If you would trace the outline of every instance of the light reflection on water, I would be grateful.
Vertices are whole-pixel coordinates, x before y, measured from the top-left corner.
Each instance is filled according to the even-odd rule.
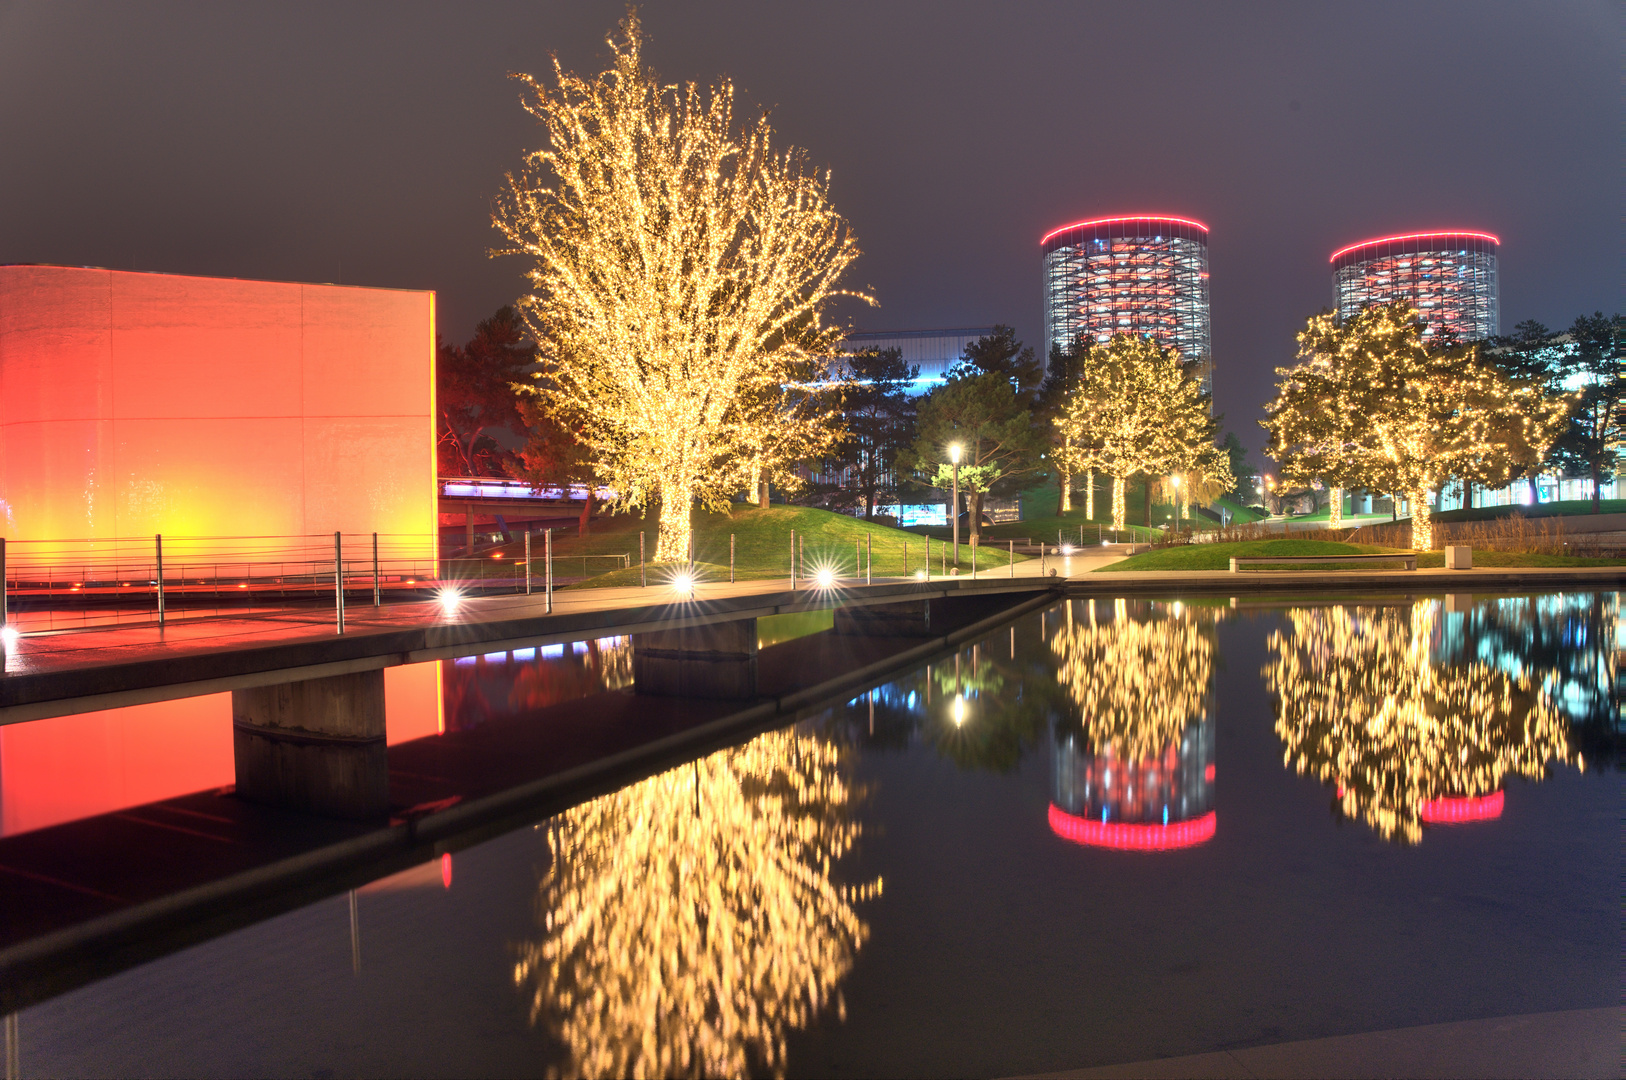
[[[1587,595],[1310,605],[1239,616],[1222,602],[1070,601],[999,631],[799,723],[658,774],[458,856],[458,878],[427,869],[369,897],[407,904],[482,890],[481,864],[521,865],[525,887],[488,900],[524,917],[522,929],[474,936],[469,971],[501,970],[470,992],[516,1001],[537,1067],[564,1075],[735,1075],[818,1071],[834,1060],[870,1063],[895,1050],[913,1062],[970,1029],[994,1044],[1034,1014],[1025,992],[1000,1005],[980,985],[1048,987],[1040,968],[968,972],[944,994],[982,1003],[986,1016],[944,1011],[901,1026],[860,1015],[896,977],[900,956],[965,949],[992,932],[1039,938],[1082,970],[1113,936],[1091,939],[1014,903],[1004,916],[1013,926],[951,923],[956,900],[986,883],[921,871],[922,853],[887,840],[952,812],[944,803],[1012,792],[987,829],[948,838],[974,867],[991,846],[1011,848],[1019,877],[1003,886],[1057,912],[1088,903],[1105,926],[1118,905],[1180,903],[1149,867],[1173,868],[1184,892],[1209,893],[1227,918],[1187,913],[1190,938],[1285,920],[1306,905],[1335,919],[1335,892],[1299,902],[1296,877],[1235,902],[1210,880],[1283,840],[1258,834],[1259,823],[1288,806],[1340,876],[1352,839],[1328,826],[1349,819],[1384,852],[1412,848],[1468,868],[1456,878],[1492,880],[1503,872],[1497,851],[1432,843],[1433,825],[1467,821],[1510,844],[1539,798],[1504,799],[1510,780],[1621,766],[1618,597]],[[449,731],[532,715],[630,681],[630,642],[611,638],[532,655],[523,651],[440,665],[440,701]],[[38,1045],[39,1072],[105,1071],[139,1057],[162,1071],[193,1072],[192,1043],[229,1038],[177,1007],[171,1056],[95,1057],[67,1034]],[[1258,1038],[1242,1014],[1280,1006],[1194,966],[1190,984],[1217,1011],[1203,1039]],[[1170,985],[1147,975],[1062,1005],[1036,988],[1058,1017],[1075,1008],[1079,1025],[1124,1003],[1155,1012]],[[24,1023],[71,1033],[76,999],[112,991],[92,986],[30,1010]],[[1136,1042],[1103,1051],[1099,1040],[1033,1069],[1155,1056]],[[1260,769],[1323,784],[1333,813],[1267,788]],[[412,947],[379,960],[422,980],[416,1022],[426,1024],[443,972],[414,969]],[[1523,933],[1527,911],[1490,911],[1471,949]],[[1220,693],[1224,640],[1262,645],[1264,664],[1232,665],[1231,698]],[[169,959],[126,975],[122,993],[161,998]],[[205,945],[235,969],[252,952],[254,928]],[[1257,727],[1252,759],[1215,760],[1226,732]],[[1154,948],[1131,909],[1116,924],[1135,963]],[[429,1028],[461,1043],[460,1063],[479,1067],[482,1032]],[[1511,978],[1526,996],[1553,979],[1545,956]],[[1351,931],[1345,965],[1351,971],[1385,953]],[[381,1060],[362,1038],[337,1071],[367,1072]],[[1575,898],[1555,892],[1545,922],[1558,927]],[[299,1041],[293,1012],[281,1030],[274,1011],[262,1020],[277,1037]],[[857,1046],[811,1065],[797,1051],[846,1044]],[[926,919],[922,881],[948,901]],[[323,1008],[345,1015],[347,991],[331,990]],[[1406,939],[1406,971],[1432,946]],[[1575,966],[1597,945],[1578,930]],[[926,944],[904,948],[918,921]],[[1362,894],[1343,918],[1376,904]],[[887,783],[909,794],[888,804]],[[1408,1023],[1454,1018],[1419,1012]]]

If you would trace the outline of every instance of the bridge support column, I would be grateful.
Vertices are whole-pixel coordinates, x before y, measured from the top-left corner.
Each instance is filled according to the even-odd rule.
[[[904,603],[836,608],[834,615],[834,633],[842,635],[886,637],[932,637],[931,602],[928,598]]]
[[[388,808],[388,773],[386,745],[384,679],[382,669],[231,692],[237,793],[247,800],[333,817],[366,818],[384,815]]]
[[[641,694],[719,699],[748,699],[757,696],[757,668],[758,642],[756,620],[751,618],[710,625],[633,634],[633,666],[635,691]]]

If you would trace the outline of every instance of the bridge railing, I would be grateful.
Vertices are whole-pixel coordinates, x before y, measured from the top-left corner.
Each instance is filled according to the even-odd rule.
[[[0,542],[4,598],[3,621],[21,633],[176,620],[221,615],[273,614],[318,603],[337,604],[340,586],[348,603],[419,598],[443,576],[436,557],[435,534],[330,533],[298,536],[159,536]]]

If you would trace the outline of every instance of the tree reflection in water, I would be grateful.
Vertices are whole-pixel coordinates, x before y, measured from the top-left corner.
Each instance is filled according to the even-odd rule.
[[[513,979],[530,993],[532,1021],[546,1023],[571,1055],[567,1072],[587,1076],[784,1074],[786,1035],[829,1007],[845,1017],[839,987],[869,931],[852,904],[881,892],[881,882],[846,888],[831,881],[831,866],[853,847],[860,829],[851,816],[857,802],[843,750],[833,741],[792,730],[767,733],[749,743],[672,770],[568,811],[549,827],[553,864],[542,884],[539,911],[544,933],[521,948]]]
[[[1337,788],[1336,811],[1366,821],[1385,838],[1419,843],[1426,807],[1493,796],[1509,774],[1541,778],[1550,759],[1567,760],[1570,755],[1565,719],[1527,673],[1510,674],[1477,659],[1445,665],[1434,657],[1441,603],[1425,599],[1406,607],[1331,607],[1288,611],[1288,632],[1275,631],[1267,643],[1274,657],[1265,670],[1267,686],[1278,701],[1276,729],[1285,746],[1284,762]]]
[[[1220,612],[1210,608],[1116,600],[1111,619],[1098,618],[1096,602],[1069,602],[1064,623],[1049,643],[1058,661],[1057,677],[1077,711],[1056,728],[1055,786],[1049,824],[1057,834],[1076,843],[1123,849],[1164,850],[1201,844],[1214,834],[1216,822],[1213,807],[1213,725],[1209,695],[1217,653],[1215,627]]]

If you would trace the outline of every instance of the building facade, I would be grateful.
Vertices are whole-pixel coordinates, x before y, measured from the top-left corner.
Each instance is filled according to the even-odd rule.
[[[855,332],[845,337],[842,346],[844,352],[879,351],[898,348],[904,362],[919,369],[911,393],[917,397],[943,382],[949,369],[959,361],[968,345],[994,332],[994,326],[961,328]]]
[[[219,552],[227,539],[262,553],[335,532],[383,534],[394,553],[433,556],[436,525],[435,302],[434,292],[211,278],[75,267],[0,265],[0,534],[38,554],[65,543],[75,553],[127,538],[203,539]]]
[[[1499,238],[1487,233],[1443,231],[1390,236],[1350,245],[1335,251],[1331,257],[1336,308],[1340,319],[1349,318],[1367,305],[1405,301],[1415,306],[1425,321],[1424,338],[1431,338],[1445,331],[1461,341],[1479,341],[1499,334],[1499,302],[1497,260]]]
[[[1211,390],[1212,366],[1209,295],[1208,227],[1200,222],[1176,217],[1146,215],[1099,218],[1075,223],[1052,230],[1041,239],[1044,282],[1045,345],[1065,348],[1083,336],[1104,344],[1115,333],[1150,336],[1163,346],[1177,349],[1183,357],[1202,361],[1204,389]]]

